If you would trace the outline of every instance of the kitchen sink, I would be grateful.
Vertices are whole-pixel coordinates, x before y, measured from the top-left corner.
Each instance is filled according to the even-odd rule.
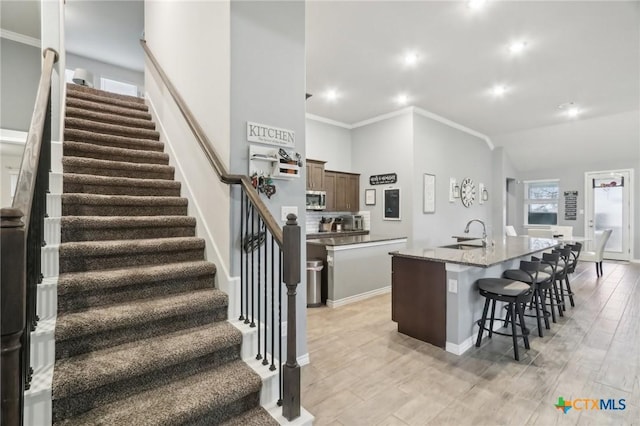
[[[464,244],[458,243],[459,244],[455,244],[442,246],[439,248],[444,248],[462,250],[469,250],[481,248],[483,247],[479,245]]]

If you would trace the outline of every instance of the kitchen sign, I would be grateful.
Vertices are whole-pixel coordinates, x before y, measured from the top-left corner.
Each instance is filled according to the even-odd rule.
[[[387,173],[389,174],[374,175],[370,176],[369,180],[370,184],[371,185],[392,184],[397,182],[397,174],[395,173]]]
[[[287,147],[291,148],[295,147],[295,133],[294,131],[251,122],[247,122],[247,138],[249,142],[255,142],[265,144]]]

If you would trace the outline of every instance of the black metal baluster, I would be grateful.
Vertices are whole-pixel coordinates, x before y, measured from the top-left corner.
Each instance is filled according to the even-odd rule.
[[[244,303],[245,307],[244,311],[246,314],[244,322],[245,324],[249,324],[249,273],[249,253],[246,249],[245,241],[243,239],[243,245],[242,249],[245,253],[245,279],[244,283],[245,287],[245,296]],[[245,194],[245,217],[242,219],[245,220],[245,239],[247,235],[249,227],[249,209],[250,207],[248,198]]]
[[[274,249],[275,241],[273,235],[271,235],[271,325],[272,323],[271,332],[271,362],[270,371],[274,371],[276,367],[274,363],[275,355],[275,302],[274,283],[275,279],[274,266]]]
[[[278,352],[279,366],[279,398],[277,402],[278,407],[283,405],[283,387],[282,364],[282,305],[282,273],[283,267],[282,265],[283,261],[282,256],[283,252],[280,248],[279,259],[279,281],[278,294],[278,332],[279,348]]]
[[[265,223],[264,248],[264,312],[264,348],[263,352],[264,354],[264,358],[262,362],[263,365],[268,365],[267,347],[268,341],[267,337],[268,331],[268,304],[267,306],[268,296],[268,256],[267,245],[268,245],[266,225]]]
[[[241,208],[240,225],[240,281],[240,313],[239,320],[241,321],[245,320],[243,306],[244,292],[243,288],[244,282],[244,264],[243,262],[245,254],[244,251],[244,220],[245,206],[244,201],[245,197],[244,192],[241,188],[240,193],[240,204]]]
[[[252,247],[253,243],[252,240],[255,233],[255,216],[254,218],[255,211],[255,207],[251,204],[251,235],[247,244],[247,246],[251,252],[251,322],[250,327],[255,327],[254,307],[255,303],[255,299],[254,295],[255,289],[255,252]]]
[[[261,271],[260,240],[259,236],[262,223],[262,220],[260,216],[258,216],[258,234],[253,236],[255,239],[254,241],[257,245],[255,249],[257,253],[258,259],[258,266],[257,271],[258,275],[257,296],[257,310],[258,322],[257,320],[258,352],[255,359],[259,360],[262,359],[261,350],[261,326],[260,328],[261,320],[261,288],[260,283]]]

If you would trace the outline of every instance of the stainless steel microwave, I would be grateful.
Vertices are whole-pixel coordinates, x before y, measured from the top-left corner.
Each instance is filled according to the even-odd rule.
[[[312,191],[306,190],[306,210],[326,210],[326,191]]]

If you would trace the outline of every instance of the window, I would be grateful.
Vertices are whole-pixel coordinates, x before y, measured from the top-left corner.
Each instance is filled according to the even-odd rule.
[[[525,225],[557,225],[558,208],[559,200],[559,189],[558,180],[546,180],[544,181],[525,181],[525,198],[524,203],[525,221]]]
[[[138,90],[137,86],[132,84],[109,79],[107,78],[101,77],[101,89],[107,91],[114,93],[125,95],[134,96],[138,96]]]

